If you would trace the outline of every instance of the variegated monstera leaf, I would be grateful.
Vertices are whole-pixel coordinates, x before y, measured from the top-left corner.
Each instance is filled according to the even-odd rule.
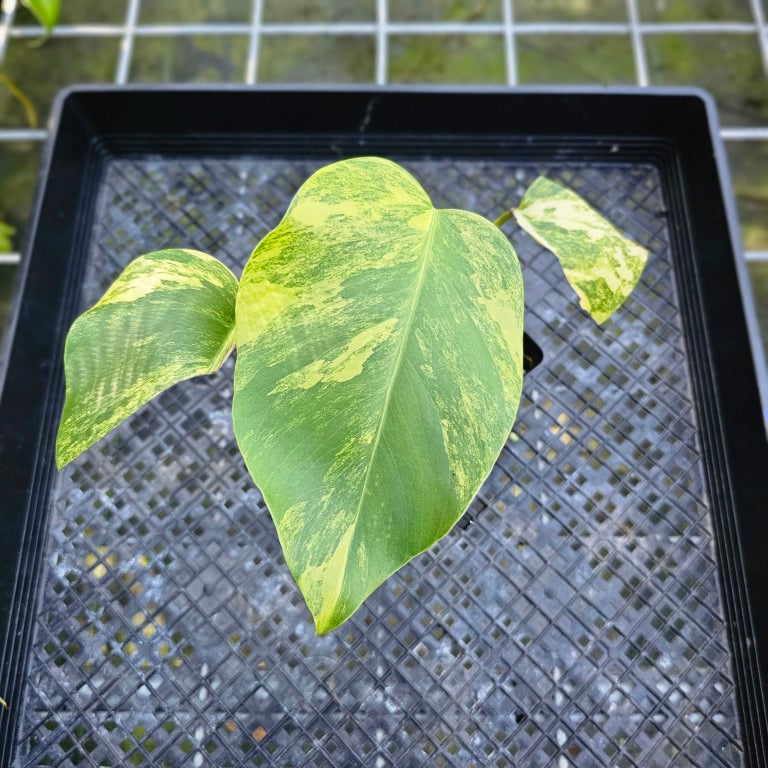
[[[279,226],[258,245],[241,278],[236,313],[238,351],[233,412],[235,432],[246,463],[273,516],[287,562],[322,633],[342,623],[383,580],[450,530],[466,509],[494,463],[511,429],[520,397],[522,377],[523,292],[520,266],[510,242],[487,220],[465,211],[435,209],[426,193],[408,172],[391,162],[376,158],[360,158],[329,165],[313,175],[300,189]]]

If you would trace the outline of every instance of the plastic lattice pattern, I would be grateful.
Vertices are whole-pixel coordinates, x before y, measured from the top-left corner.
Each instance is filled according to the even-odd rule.
[[[300,594],[285,567],[273,526],[236,448],[231,426],[232,362],[219,375],[182,384],[161,396],[59,475],[20,733],[20,762],[28,765],[398,766],[707,766],[740,766],[741,755],[713,544],[658,173],[650,166],[537,167],[503,162],[408,162],[439,206],[465,207],[493,217],[516,200],[542,170],[576,190],[652,253],[640,285],[611,323],[601,329],[580,311],[555,259],[509,224],[508,230],[524,263],[528,331],[544,349],[545,360],[526,380],[518,423],[492,474],[459,527],[383,585],[342,629],[318,638]],[[147,250],[180,245],[209,251],[239,272],[257,239],[277,223],[292,194],[317,163],[251,159],[244,160],[112,160],[102,181],[82,305],[92,304],[130,258]]]

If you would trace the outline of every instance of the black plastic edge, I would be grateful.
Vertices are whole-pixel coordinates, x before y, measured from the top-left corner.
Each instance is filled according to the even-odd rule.
[[[698,415],[702,428],[699,433],[706,485],[712,502],[711,513],[718,568],[720,596],[728,630],[728,637],[746,766],[765,766],[764,723],[766,719],[766,704],[761,682],[759,650],[762,646],[752,637],[756,626],[752,606],[756,603],[754,590],[750,593],[742,545],[743,531],[739,526],[731,484],[730,462],[722,437],[722,416],[718,401],[718,383],[713,367],[712,351],[709,345],[709,333],[703,308],[700,271],[693,257],[695,236],[686,221],[688,204],[679,173],[674,170],[678,159],[675,155],[663,173],[667,200],[675,219],[683,224],[671,231],[671,240],[676,259],[676,269],[681,280],[677,280],[681,309],[686,320],[684,331],[689,352],[688,362]]]
[[[0,521],[0,555],[18,567],[0,572],[0,632],[5,631],[0,667],[0,696],[11,699],[12,711],[0,714],[0,766],[11,764],[15,729],[15,694],[24,673],[47,516],[47,496],[53,476],[52,438],[61,398],[60,354],[65,330],[73,314],[82,263],[82,239],[89,225],[93,201],[88,194],[105,153],[121,155],[156,151],[233,154],[257,148],[280,135],[292,137],[275,151],[319,154],[317,135],[345,137],[341,155],[355,147],[361,153],[383,141],[409,153],[403,141],[434,132],[443,140],[413,142],[422,156],[430,142],[437,155],[503,153],[505,146],[525,147],[530,156],[573,162],[591,144],[591,157],[637,160],[642,156],[660,166],[674,211],[672,234],[687,281],[680,290],[711,499],[724,608],[728,617],[745,757],[750,768],[768,764],[766,702],[760,667],[768,668],[768,608],[761,599],[768,587],[768,573],[762,552],[768,528],[762,509],[766,499],[768,458],[755,371],[739,286],[735,215],[728,193],[724,151],[717,134],[711,98],[694,89],[508,89],[338,88],[330,89],[137,87],[121,89],[96,87],[67,90],[58,101],[55,135],[49,145],[46,183],[39,191],[28,257],[24,260],[21,301],[17,303],[6,381],[0,400],[0,487],[8,510]],[[38,372],[31,386],[16,380],[20,370]],[[582,148],[569,153],[567,142],[583,142]]]
[[[11,764],[23,680],[36,603],[35,598],[48,521],[48,497],[55,474],[51,446],[60,404],[63,374],[61,362],[67,310],[77,299],[93,193],[101,155],[95,151],[94,137],[75,110],[61,99],[53,112],[51,136],[44,151],[44,164],[33,212],[28,250],[22,259],[8,335],[8,353],[0,402],[0,483],[5,506],[0,521],[0,557],[5,566],[0,572],[0,635],[3,649],[0,658],[0,693],[11,707],[0,715],[0,765]],[[9,373],[24,369],[33,374],[20,386],[8,385]]]
[[[765,672],[768,667],[768,609],[764,598],[768,581],[764,550],[768,534],[768,523],[762,510],[768,497],[766,486],[767,448],[758,433],[762,424],[762,410],[736,259],[739,254],[733,238],[738,231],[733,206],[725,203],[725,152],[719,138],[713,103],[702,100],[703,112],[684,144],[679,142],[667,176],[670,203],[679,210],[675,220],[682,225],[672,231],[675,252],[692,254],[688,259],[681,259],[680,270],[686,281],[679,281],[679,292],[686,319],[685,327],[693,385],[702,426],[701,437],[710,496],[724,610],[727,616],[747,766],[768,765]]]

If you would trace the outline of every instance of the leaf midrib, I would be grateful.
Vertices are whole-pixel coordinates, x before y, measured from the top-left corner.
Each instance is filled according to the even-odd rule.
[[[398,377],[410,333],[419,303],[428,266],[431,262],[431,246],[434,239],[438,210],[431,207],[429,228],[427,231],[421,255],[422,263],[407,316],[405,322],[392,370],[392,374],[386,390],[379,420],[355,516],[350,526],[353,532],[343,558],[343,569],[345,574],[355,529],[359,520],[370,479],[371,473],[379,447],[395,383]],[[334,610],[338,604],[339,595],[335,595]],[[340,583],[340,593],[343,588],[344,576]]]

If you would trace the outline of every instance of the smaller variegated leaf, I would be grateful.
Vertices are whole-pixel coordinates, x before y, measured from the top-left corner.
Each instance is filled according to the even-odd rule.
[[[627,238],[577,194],[544,177],[539,177],[528,189],[514,214],[519,225],[540,244],[553,252],[559,260],[568,281],[579,297],[581,307],[589,313],[597,323],[603,323],[621,306],[637,284],[647,260],[648,251]]]
[[[156,395],[181,380],[218,370],[234,346],[234,314],[238,282],[227,267],[213,257],[192,250],[170,249],[144,255],[131,262],[95,306],[76,319],[67,336],[64,357],[66,384],[66,398],[56,443],[57,465],[62,468]]]

